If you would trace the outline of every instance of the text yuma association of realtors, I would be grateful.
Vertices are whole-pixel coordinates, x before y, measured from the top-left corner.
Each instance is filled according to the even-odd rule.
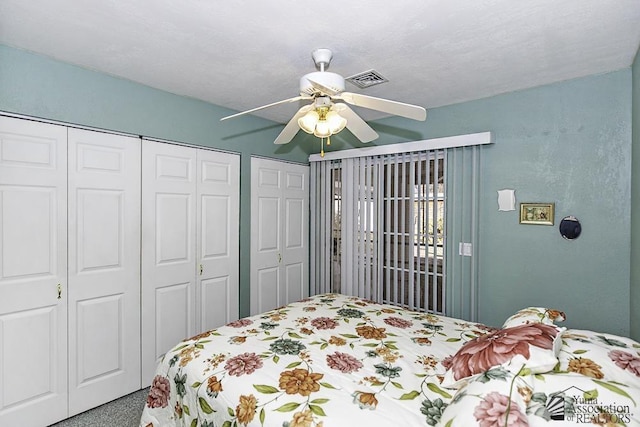
[[[631,414],[629,405],[618,405],[614,402],[613,404],[603,404],[598,402],[596,398],[589,399],[573,397],[573,414],[567,416],[566,419],[578,423],[582,423],[603,422],[622,423],[626,424],[631,422]]]

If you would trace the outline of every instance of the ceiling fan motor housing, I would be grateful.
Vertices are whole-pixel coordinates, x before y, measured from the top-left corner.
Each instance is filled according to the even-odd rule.
[[[335,73],[319,71],[306,74],[300,78],[300,95],[312,95],[317,94],[317,91],[309,80],[316,82],[339,93],[345,91],[345,79],[340,75]],[[329,96],[333,94],[325,94]]]

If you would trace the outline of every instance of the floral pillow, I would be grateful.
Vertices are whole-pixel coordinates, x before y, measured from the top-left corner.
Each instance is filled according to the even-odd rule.
[[[538,323],[530,323],[497,330],[493,332],[477,337],[466,343],[452,356],[444,360],[443,364],[447,370],[442,383],[443,387],[457,388],[475,376],[485,373],[495,367],[502,366],[511,372],[516,373],[524,368],[530,373],[539,373],[551,371],[558,362],[557,356],[562,344],[560,337],[562,329],[555,326]]]
[[[540,323],[548,325],[553,325],[557,322],[561,322],[567,319],[564,312],[558,310],[541,307],[527,307],[517,312],[506,320],[502,327],[506,328],[523,324]]]

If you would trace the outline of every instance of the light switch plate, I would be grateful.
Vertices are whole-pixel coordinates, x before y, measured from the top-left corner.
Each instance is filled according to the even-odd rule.
[[[460,242],[459,245],[459,255],[464,256],[472,256],[472,243]]]

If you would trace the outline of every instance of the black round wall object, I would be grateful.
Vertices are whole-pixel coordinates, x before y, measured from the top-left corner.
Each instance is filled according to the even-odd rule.
[[[581,233],[581,225],[579,221],[576,217],[572,216],[565,216],[561,221],[559,226],[559,230],[562,237],[568,240],[572,240],[577,238]]]

